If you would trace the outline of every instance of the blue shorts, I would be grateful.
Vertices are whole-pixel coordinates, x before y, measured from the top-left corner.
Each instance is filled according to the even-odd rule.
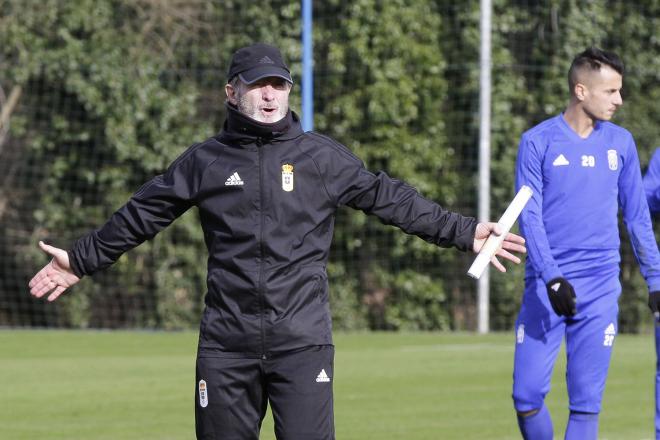
[[[552,371],[563,339],[566,339],[567,366],[566,377],[570,411],[599,413],[614,341],[617,332],[618,300],[621,290],[617,269],[606,276],[590,277],[566,277],[575,289],[577,298],[577,314],[570,319],[556,315],[549,302],[545,284],[539,277],[526,279],[524,297],[515,328],[516,334],[513,381],[513,398],[516,411],[523,412],[541,408],[545,397],[550,390]]]

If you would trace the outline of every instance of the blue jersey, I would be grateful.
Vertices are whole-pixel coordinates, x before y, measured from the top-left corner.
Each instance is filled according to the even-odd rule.
[[[620,208],[643,275],[651,291],[660,289],[660,255],[656,244],[643,188],[638,155],[632,135],[626,130],[609,122],[599,121],[590,135],[585,139],[578,136],[565,121],[561,114],[534,127],[523,134],[520,142],[516,168],[516,191],[524,184],[532,188],[534,194],[520,216],[520,228],[527,241],[528,255],[526,271],[528,276],[540,276],[546,283],[555,277],[571,275],[576,276],[589,276],[601,270],[618,270],[620,244],[618,226],[618,213]]]
[[[649,208],[652,214],[660,214],[660,147],[655,149],[655,151],[649,164],[647,172],[644,177],[643,182]]]
[[[647,172],[644,176],[643,181],[645,191],[649,208],[652,214],[656,215],[660,215],[660,146],[655,151],[650,161]],[[660,325],[655,325],[656,362],[655,405],[655,421],[656,439],[660,439]]]

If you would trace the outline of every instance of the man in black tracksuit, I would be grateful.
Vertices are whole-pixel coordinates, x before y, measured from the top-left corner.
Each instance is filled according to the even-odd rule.
[[[190,147],[162,174],[147,183],[100,228],[77,240],[69,252],[39,243],[54,258],[30,281],[31,293],[39,298],[50,292],[51,301],[83,277],[113,264],[122,254],[154,236],[192,206],[198,207],[209,254],[206,305],[200,326],[196,381],[196,427],[198,439],[257,439],[268,401],[272,408],[278,440],[334,439],[332,388],[334,352],[326,268],[337,208],[344,205],[366,212],[438,246],[477,251],[496,226],[453,213],[420,196],[415,189],[382,173],[372,174],[346,147],[323,135],[302,130],[298,116],[288,109],[288,98],[293,80],[277,48],[262,43],[239,49],[232,58],[227,85],[227,119],[220,134]],[[507,251],[524,252],[523,239],[510,233],[498,255],[519,263],[519,259]],[[492,263],[503,271],[499,260]]]

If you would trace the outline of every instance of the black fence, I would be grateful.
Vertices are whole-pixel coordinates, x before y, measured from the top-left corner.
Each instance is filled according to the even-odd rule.
[[[279,45],[293,70],[292,109],[300,111],[301,33],[301,3],[285,1],[256,2],[159,0],[0,1],[0,326],[139,328],[188,328],[197,326],[205,292],[206,253],[196,211],[187,212],[168,229],[121,258],[113,267],[78,284],[61,300],[51,304],[29,297],[27,281],[48,260],[37,248],[38,239],[65,248],[79,235],[101,225],[142,183],[160,172],[190,145],[218,132],[224,119],[224,86],[228,60],[234,49],[257,40]],[[479,2],[330,0],[314,4],[314,85],[315,129],[339,140],[360,156],[371,170],[382,170],[417,187],[422,194],[466,215],[475,216],[478,191]],[[568,100],[566,72],[573,56],[591,44],[619,52],[626,63],[625,104],[614,119],[634,134],[643,166],[659,143],[660,56],[657,32],[660,12],[658,1],[546,2],[494,0],[493,33],[492,217],[497,218],[513,195],[513,170],[519,136],[527,128],[562,111]],[[437,248],[347,208],[339,211],[329,273],[335,328],[407,330],[476,329],[476,283],[464,275],[473,256]],[[621,330],[637,332],[651,321],[645,305],[646,289],[623,231]],[[522,267],[510,268],[510,274],[491,276],[491,329],[511,329],[522,294]]]

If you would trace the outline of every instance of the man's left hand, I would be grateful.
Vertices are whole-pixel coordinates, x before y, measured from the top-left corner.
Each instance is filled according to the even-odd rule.
[[[507,233],[500,247],[491,260],[491,264],[501,272],[506,272],[505,268],[500,262],[497,257],[498,256],[519,264],[521,260],[510,252],[522,253],[526,253],[525,239],[521,236],[511,233]],[[475,231],[475,235],[473,247],[474,252],[478,252],[483,246],[490,234],[501,235],[502,232],[499,224],[494,222],[483,222],[478,224]]]

